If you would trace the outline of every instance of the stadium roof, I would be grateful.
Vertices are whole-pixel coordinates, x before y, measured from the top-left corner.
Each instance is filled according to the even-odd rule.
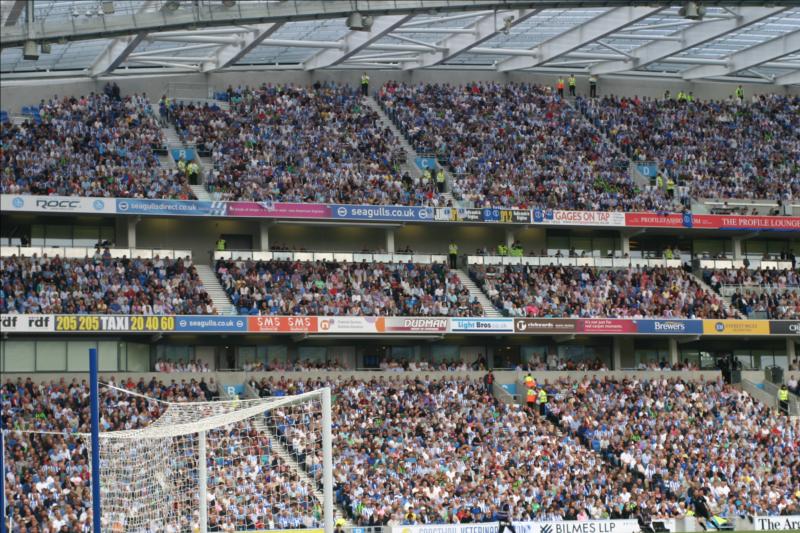
[[[735,82],[749,81],[785,85],[800,84],[800,7],[797,0],[778,2],[665,2],[493,0],[105,0],[0,0],[0,69],[4,79],[211,72],[242,69],[312,70],[327,69],[384,69],[397,70],[462,68],[503,72],[529,70],[695,79],[711,79]],[[50,44],[35,60],[24,60],[22,45],[27,41]],[[368,32],[349,29],[358,22],[346,17],[354,11],[373,20]],[[684,17],[679,8],[700,5],[706,10],[700,21]]]

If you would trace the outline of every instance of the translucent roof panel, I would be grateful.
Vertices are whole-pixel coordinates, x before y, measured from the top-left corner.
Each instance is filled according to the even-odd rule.
[[[648,17],[624,24],[627,7],[587,7],[528,11],[525,18],[506,26],[507,17],[519,15],[520,11],[486,10],[448,12],[441,9],[441,2],[431,0],[431,10],[411,17],[398,26],[396,18],[389,23],[376,14],[372,32],[358,32],[348,39],[351,32],[344,18],[323,18],[304,21],[287,21],[266,35],[262,33],[270,24],[240,22],[238,26],[205,28],[201,24],[190,30],[146,34],[135,46],[125,46],[127,41],[106,39],[53,43],[49,53],[40,53],[38,60],[24,60],[21,48],[4,48],[0,54],[0,72],[24,79],[28,74],[67,71],[72,75],[84,75],[108,73],[112,67],[148,67],[151,72],[172,73],[200,69],[201,64],[234,57],[234,63],[220,63],[219,68],[230,64],[249,67],[296,68],[324,50],[333,51],[320,68],[355,68],[367,61],[370,69],[380,68],[395,69],[409,62],[430,68],[428,58],[435,58],[433,67],[491,69],[500,64],[502,68],[575,70],[581,72],[597,64],[623,75],[635,74],[636,70],[675,76],[700,65],[725,66],[734,54],[800,30],[800,7],[780,3],[748,8],[708,6],[702,22],[681,17],[677,4],[671,7],[641,6],[652,10]],[[100,25],[106,17],[165,9],[166,0],[114,0],[114,14],[104,14],[102,0],[35,0],[35,19],[96,20]],[[623,23],[600,38],[581,41],[583,31],[574,32],[575,46],[537,62],[533,57],[538,45],[608,14]],[[800,50],[774,54],[761,46],[766,60],[751,68],[727,75],[749,77],[763,82],[800,71]],[[735,21],[738,9],[748,9],[759,20],[723,33],[716,30],[707,41],[690,48],[682,47],[683,32],[695,25],[720,20]],[[25,18],[25,3],[17,0],[0,0],[0,25],[21,25]],[[658,60],[639,64],[635,59],[645,46]],[[449,56],[449,50],[441,46],[447,40],[449,47],[455,42],[459,53]],[[222,6],[222,0],[200,0],[201,5]],[[192,1],[178,0],[181,10],[191,9]],[[665,47],[663,56],[658,54],[659,47]],[[253,0],[268,5],[269,0]],[[250,46],[255,36],[259,42]]]

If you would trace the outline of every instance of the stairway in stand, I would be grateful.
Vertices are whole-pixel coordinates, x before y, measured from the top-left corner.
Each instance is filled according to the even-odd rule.
[[[378,102],[371,96],[367,96],[363,100],[368,107],[379,115],[382,125],[390,129],[404,151],[406,155],[406,161],[400,165],[401,172],[408,172],[410,176],[418,177],[422,175],[422,170],[415,164],[416,158],[420,156],[406,138],[402,132],[394,123],[384,111]],[[444,167],[447,186],[447,191],[440,194],[444,202],[443,206],[450,204],[456,206],[456,202],[453,196],[449,191],[452,183],[452,177],[448,170]]]
[[[483,308],[485,317],[494,318],[502,318],[503,316],[494,306],[482,290],[475,284],[464,270],[459,269],[455,271],[458,275],[462,283],[469,291],[471,300],[476,297]]]
[[[219,281],[212,267],[205,264],[195,263],[194,265],[207,293],[209,294],[219,314],[224,315],[236,315],[237,311]]]

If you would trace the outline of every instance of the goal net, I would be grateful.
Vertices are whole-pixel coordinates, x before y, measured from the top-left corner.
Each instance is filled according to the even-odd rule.
[[[100,432],[100,491],[102,531],[145,533],[204,533],[208,531],[236,532],[257,529],[323,528],[330,533],[333,527],[330,388],[299,395],[261,399],[184,403],[165,402],[113,387],[107,392],[116,397],[115,406],[128,402],[145,402],[158,417],[141,429]],[[80,441],[87,451],[86,463],[91,464],[90,435],[72,434],[70,438]],[[115,416],[113,407],[103,411],[103,417]]]

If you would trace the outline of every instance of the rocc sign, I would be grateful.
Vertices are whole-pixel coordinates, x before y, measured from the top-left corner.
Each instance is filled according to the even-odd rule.
[[[106,198],[63,196],[8,195],[0,195],[0,208],[4,211],[14,211],[44,213],[62,212],[89,213],[116,213],[116,207],[115,202]]]
[[[71,211],[77,209],[80,205],[80,200],[60,200],[38,199],[35,202],[36,207],[43,210]]]

